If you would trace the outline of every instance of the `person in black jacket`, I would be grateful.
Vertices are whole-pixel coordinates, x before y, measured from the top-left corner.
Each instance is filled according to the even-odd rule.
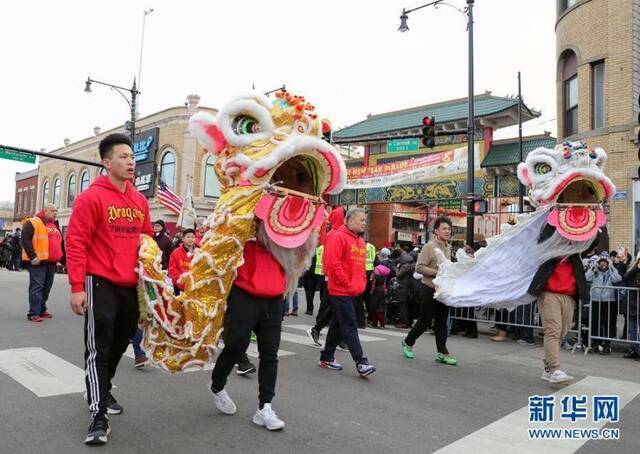
[[[639,338],[640,328],[638,321],[638,316],[640,309],[638,299],[638,292],[640,292],[640,252],[635,261],[631,262],[624,276],[624,285],[638,289],[634,291],[627,291],[627,301],[623,301],[620,308],[626,319],[626,328],[627,340],[636,343],[631,343],[628,351],[623,357],[627,359],[634,359],[640,362],[640,345],[637,343]]]
[[[162,252],[162,266],[163,270],[168,270],[169,261],[171,254],[173,250],[172,245],[172,238],[168,235],[165,224],[163,220],[158,220],[153,223],[154,237],[153,237]]]
[[[399,258],[399,262],[397,270],[397,277],[398,285],[396,291],[396,296],[398,303],[398,318],[396,326],[398,328],[410,328],[413,323],[410,317],[409,311],[410,295],[410,291],[411,283],[415,269],[415,262],[411,255],[405,252],[402,252]]]

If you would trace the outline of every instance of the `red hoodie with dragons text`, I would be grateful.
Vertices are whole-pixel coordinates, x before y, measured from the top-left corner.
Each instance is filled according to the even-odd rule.
[[[80,292],[84,290],[84,283],[86,275],[96,275],[122,287],[132,287],[138,283],[138,275],[135,271],[141,234],[153,235],[150,219],[148,203],[145,197],[141,194],[127,181],[124,193],[112,183],[107,176],[100,176],[87,190],[81,193],[75,201],[67,232],[67,260],[68,276],[72,292]]]

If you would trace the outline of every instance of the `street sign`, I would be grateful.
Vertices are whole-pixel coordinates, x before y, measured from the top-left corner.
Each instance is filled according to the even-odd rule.
[[[36,156],[26,153],[22,153],[15,149],[7,147],[0,147],[0,159],[5,159],[34,164],[36,161]]]
[[[418,151],[420,143],[418,138],[413,138],[409,139],[403,139],[391,140],[387,142],[387,153],[399,152]]]
[[[624,191],[617,191],[614,195],[613,200],[627,200],[627,192],[626,190]]]

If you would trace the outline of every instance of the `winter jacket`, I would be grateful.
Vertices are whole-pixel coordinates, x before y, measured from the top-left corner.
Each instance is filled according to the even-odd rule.
[[[162,266],[163,270],[168,269],[170,257],[173,250],[173,243],[172,239],[168,234],[165,227],[158,233],[154,233],[153,238],[157,243],[159,248],[162,252]]]
[[[181,275],[191,269],[191,260],[196,249],[194,246],[193,251],[189,251],[182,245],[172,252],[170,257],[168,270],[168,274],[174,285],[181,290],[184,290],[184,285],[178,282]]]
[[[591,267],[585,274],[586,281],[591,283],[591,296],[594,301],[616,301],[616,291],[612,288],[598,288],[602,286],[607,287],[611,287],[616,283],[621,282],[622,278],[614,266],[610,266],[606,270],[602,271],[596,267]]]
[[[128,181],[123,192],[112,183],[107,176],[101,176],[75,200],[68,228],[67,239],[67,260],[68,276],[72,292],[84,291],[84,283],[87,275],[97,275],[121,287],[132,287],[138,283],[138,276],[135,270],[137,264],[139,243],[141,234],[154,235],[151,226],[147,199],[135,189]]]
[[[410,294],[411,282],[413,279],[413,274],[415,270],[415,264],[412,257],[408,253],[404,252],[400,256],[397,274],[398,285],[396,291],[396,297],[398,301],[408,301]]]
[[[542,264],[534,276],[527,291],[530,295],[538,297],[544,290],[548,281],[562,257],[558,257],[550,260]],[[573,254],[569,259],[573,268],[576,287],[576,299],[580,301],[584,304],[588,304],[590,300],[589,292],[581,259],[578,254]]]
[[[628,315],[637,316],[639,310],[638,305],[640,305],[640,298],[638,295],[640,292],[640,270],[637,266],[638,262],[634,262],[629,265],[628,269],[624,276],[624,285],[639,289],[636,291],[627,291],[628,299]],[[620,307],[622,313],[627,313],[627,305],[624,301]]]
[[[343,225],[336,230],[333,230],[327,235],[323,257],[323,270],[327,279],[329,294],[335,296],[360,296],[366,288],[366,275],[365,271],[366,247],[364,240]]]

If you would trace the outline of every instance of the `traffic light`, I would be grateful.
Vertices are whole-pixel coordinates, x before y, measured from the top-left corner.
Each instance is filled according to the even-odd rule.
[[[487,200],[483,199],[476,199],[472,201],[472,211],[474,215],[477,214],[482,215],[487,213]]]
[[[425,147],[429,148],[433,148],[435,145],[435,117],[429,116],[425,116],[422,120],[423,127],[422,132],[422,143]]]

